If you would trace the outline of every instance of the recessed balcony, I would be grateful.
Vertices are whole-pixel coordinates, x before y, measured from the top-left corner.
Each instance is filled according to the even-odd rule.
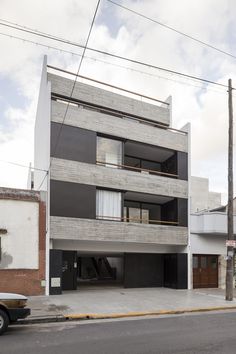
[[[97,139],[97,159],[96,164],[112,168],[122,169],[145,174],[155,175],[178,179],[187,180],[187,154],[178,152],[176,151],[155,146],[144,144],[132,141],[123,141],[115,139],[111,139],[106,137],[98,136]]]

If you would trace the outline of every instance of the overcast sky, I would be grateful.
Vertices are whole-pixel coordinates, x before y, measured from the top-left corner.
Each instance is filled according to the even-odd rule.
[[[87,51],[80,73],[130,90],[134,90],[164,101],[171,94],[173,99],[173,127],[180,128],[189,121],[192,126],[192,175],[210,178],[210,190],[227,193],[227,129],[228,125],[227,90],[209,85],[204,85],[172,75],[116,60]],[[236,60],[202,45],[124,10],[105,0],[101,0],[100,7],[89,43],[89,46],[193,75],[195,75],[226,84],[230,76],[236,87]],[[43,56],[48,54],[48,63],[69,70],[76,71],[81,57],[9,38],[0,34],[0,44],[1,48],[0,67],[0,159],[26,165],[33,161],[33,148],[34,126]],[[235,0],[182,0],[178,1],[168,0],[116,0],[120,3],[135,10],[197,38],[236,55],[236,24],[235,20],[236,4]],[[49,0],[0,0],[0,18],[84,44],[87,36],[96,5],[97,0]],[[0,186],[26,188],[27,169],[0,162]],[[0,26],[0,33],[9,34],[81,54],[79,48],[69,46]],[[134,71],[140,70],[145,73]]]

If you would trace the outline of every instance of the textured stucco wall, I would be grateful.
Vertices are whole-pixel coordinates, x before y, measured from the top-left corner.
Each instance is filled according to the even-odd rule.
[[[39,203],[30,201],[8,200],[0,200],[0,228],[7,229],[7,234],[1,235],[2,255],[2,259],[0,262],[0,269],[37,269],[39,265]]]

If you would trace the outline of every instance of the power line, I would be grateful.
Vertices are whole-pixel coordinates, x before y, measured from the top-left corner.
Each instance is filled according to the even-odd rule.
[[[60,48],[56,47],[41,43],[34,41],[21,37],[8,34],[1,32],[0,31],[0,35],[8,37],[14,39],[20,40],[24,42],[27,42],[35,45],[38,46],[47,47],[45,48],[56,50],[58,51],[67,53],[73,55],[80,56],[81,58],[82,54],[81,54],[67,50]]]
[[[34,167],[21,164],[10,161],[0,160],[1,163],[4,163],[14,165],[20,167],[29,169],[39,171],[47,172],[47,170]]]
[[[75,87],[79,73],[81,68],[85,53],[90,37],[98,10],[99,6],[101,0],[98,0],[92,21],[86,41],[83,51],[82,55],[75,78],[69,98],[69,99],[72,97]],[[68,102],[63,119],[61,123],[60,128],[55,145],[54,144],[53,154],[55,154],[58,144],[61,134],[62,128],[64,124],[65,120],[69,107],[69,100]],[[48,171],[50,169],[52,158],[51,159]]]
[[[140,65],[154,69],[170,73],[171,74],[181,76],[198,81],[227,88],[229,86],[214,81],[202,78],[192,75],[187,74],[173,70],[157,66],[150,63],[142,62],[141,61],[126,57],[115,54],[97,49],[89,47],[87,47],[86,46],[86,50],[87,50],[118,59],[130,62],[134,64]],[[61,42],[66,44],[75,46],[84,49],[85,47],[85,46],[82,45],[62,38],[57,37],[37,31],[27,29],[19,25],[16,26],[0,22],[0,26],[1,25],[29,33],[35,35],[47,38],[52,40]]]
[[[136,15],[146,19],[161,26],[165,28],[181,35],[198,43],[210,48],[214,50],[230,57],[236,59],[236,56],[232,54],[214,46],[210,44],[192,36],[185,33],[161,22],[159,21],[132,9],[118,3],[112,0],[106,0],[109,2],[113,4]]]
[[[38,188],[37,189],[37,190],[41,190],[40,189],[42,186],[47,176],[48,176],[49,170],[48,171],[44,171],[46,172],[45,175],[42,180],[41,183],[40,183]]]
[[[169,81],[176,83],[193,87],[198,88],[202,88],[205,90],[214,92],[222,94],[224,94],[224,92],[222,91],[210,89],[211,88],[192,84],[188,82],[180,81],[159,75],[158,75],[144,71],[139,70],[134,68],[125,66],[120,64],[114,63],[97,58],[92,57],[90,56],[84,55],[84,58],[94,61],[100,62],[109,65],[125,69],[131,71],[146,75],[148,76],[157,78]],[[0,32],[0,36],[1,35],[14,39],[22,41],[28,43],[33,44],[37,46],[41,46],[46,48],[55,50],[60,52],[69,54],[81,57],[83,55],[81,54],[60,48],[41,43],[24,38]],[[204,84],[203,82],[202,85]]]

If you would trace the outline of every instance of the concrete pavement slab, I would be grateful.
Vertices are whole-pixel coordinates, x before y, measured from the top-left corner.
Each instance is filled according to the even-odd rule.
[[[152,313],[156,314],[162,311],[171,313],[179,311],[188,311],[207,310],[218,308],[227,308],[236,307],[236,299],[230,302],[224,300],[224,294],[220,289],[186,290],[178,290],[163,288],[149,288],[135,289],[113,288],[106,288],[96,289],[81,289],[77,291],[65,291],[62,295],[46,296],[35,296],[29,298],[29,307],[31,307],[31,315],[28,319],[46,318],[51,319],[69,315],[82,318],[89,314],[96,316],[113,316],[129,314],[143,315]]]

